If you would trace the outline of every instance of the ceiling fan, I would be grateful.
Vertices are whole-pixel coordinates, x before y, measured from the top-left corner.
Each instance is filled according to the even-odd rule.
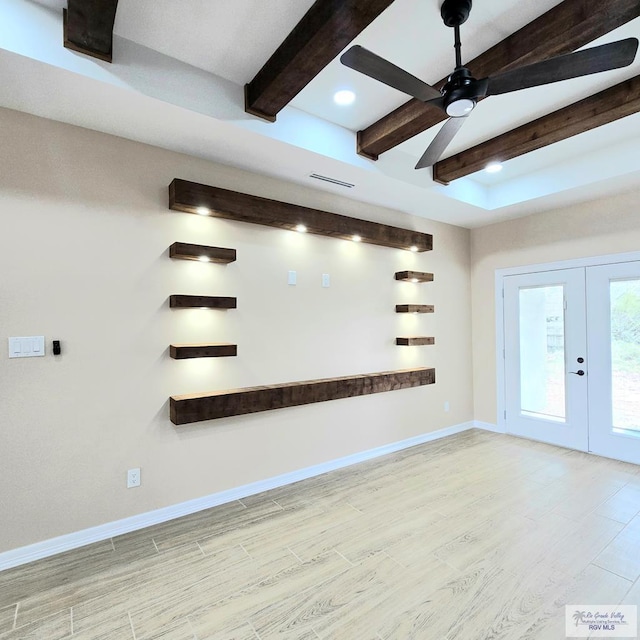
[[[487,96],[502,94],[627,66],[633,62],[638,48],[638,38],[630,38],[564,55],[499,73],[479,80],[475,79],[469,69],[462,65],[460,27],[468,18],[472,7],[472,0],[444,0],[440,11],[445,25],[454,28],[456,68],[440,91],[372,52],[358,45],[352,47],[340,57],[342,64],[419,100],[439,107],[450,117],[442,127],[416,165],[416,169],[428,167],[436,163],[476,105],[478,100]]]

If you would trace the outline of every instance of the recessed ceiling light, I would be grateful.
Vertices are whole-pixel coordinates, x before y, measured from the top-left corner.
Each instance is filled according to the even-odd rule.
[[[209,256],[203,255],[199,257],[199,261],[204,262],[209,262],[210,260]]]
[[[502,164],[498,162],[491,162],[486,165],[485,170],[488,173],[496,173],[500,172],[503,168]]]
[[[353,241],[356,242],[361,242],[362,240],[361,236],[359,235],[353,235],[352,238]]]
[[[412,278],[411,281],[413,283],[418,283],[419,280],[416,278]]]
[[[303,233],[307,231],[307,227],[306,226],[302,224],[298,224],[295,228],[296,231]]]
[[[418,251],[418,247],[414,245],[415,246],[411,246],[410,249],[412,252],[416,252]]]
[[[209,208],[202,206],[201,206],[196,209],[196,213],[200,214],[201,215],[208,215],[210,212]]]
[[[354,103],[356,97],[354,92],[350,90],[339,90],[334,95],[334,101],[337,105],[342,106],[348,106]]]

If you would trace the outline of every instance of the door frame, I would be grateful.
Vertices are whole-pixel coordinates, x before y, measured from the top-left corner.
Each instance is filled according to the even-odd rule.
[[[615,254],[611,254],[544,263],[539,263],[515,267],[496,269],[495,274],[495,335],[496,349],[495,353],[496,363],[496,396],[497,404],[496,431],[500,433],[506,433],[506,388],[505,359],[504,278],[508,276],[576,268],[606,265],[636,261],[640,261],[640,251]]]

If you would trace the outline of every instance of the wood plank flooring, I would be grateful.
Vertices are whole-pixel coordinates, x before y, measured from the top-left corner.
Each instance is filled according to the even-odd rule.
[[[640,604],[640,467],[493,433],[471,431],[438,441],[0,573],[0,640],[318,640],[484,640],[551,640],[564,638],[564,604]]]

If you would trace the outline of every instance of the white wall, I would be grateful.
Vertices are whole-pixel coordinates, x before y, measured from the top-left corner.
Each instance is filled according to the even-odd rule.
[[[0,110],[0,274],[0,501],[2,505],[0,552],[256,481],[470,420],[472,411],[469,231],[414,217],[125,140],[7,110]],[[167,207],[167,185],[176,177],[433,233],[435,251],[419,254],[174,212]],[[436,366],[436,385],[177,427],[168,419],[168,397],[177,394],[415,367]],[[167,249],[175,240],[236,248],[238,261],[226,266],[170,260]],[[237,341],[239,357],[176,361],[167,356],[170,342]],[[167,299],[173,292],[238,296],[237,311],[170,310]],[[45,358],[8,360],[7,336],[46,335],[48,353]],[[404,268],[435,272],[434,284],[396,283],[393,273]],[[435,335],[434,347],[395,347],[395,335]],[[436,304],[433,316],[397,315],[395,303]],[[127,468],[142,468],[142,487],[130,491],[124,487]],[[56,358],[49,352],[52,339],[61,339],[64,354]],[[286,286],[287,270],[298,270],[298,286]],[[331,274],[332,287],[320,288],[321,273]]]
[[[503,268],[635,251],[640,248],[640,190],[606,198],[471,230],[472,287],[474,419],[494,425],[497,421],[496,413],[495,300],[495,270]]]

